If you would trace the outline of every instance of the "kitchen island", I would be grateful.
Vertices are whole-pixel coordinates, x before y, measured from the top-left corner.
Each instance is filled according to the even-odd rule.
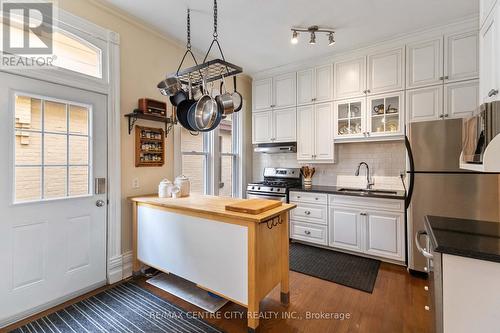
[[[246,307],[248,311],[248,332],[255,332],[259,325],[259,302],[273,289],[279,284],[281,289],[281,304],[288,305],[289,299],[289,212],[296,205],[286,204],[255,215],[225,210],[226,205],[244,201],[240,199],[193,195],[189,197],[176,199],[162,199],[155,195],[129,198],[133,204],[133,272],[139,271],[142,263],[164,272],[174,274],[197,284],[199,287]]]

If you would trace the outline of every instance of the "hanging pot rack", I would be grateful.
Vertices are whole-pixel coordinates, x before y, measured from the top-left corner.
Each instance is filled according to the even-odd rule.
[[[189,8],[188,11],[188,36],[187,49],[176,72],[167,74],[167,77],[174,76],[178,78],[183,85],[188,85],[190,80],[192,85],[201,85],[204,78],[206,83],[216,81],[221,79],[221,72],[224,77],[230,77],[242,73],[243,71],[242,67],[236,65],[226,61],[222,49],[218,40],[218,11],[217,0],[214,0],[214,23],[213,40],[205,56],[202,64],[198,64],[194,55],[191,50],[190,25]],[[216,45],[222,58],[206,61],[214,45]],[[181,70],[184,61],[188,53],[193,58],[195,65],[191,67]]]

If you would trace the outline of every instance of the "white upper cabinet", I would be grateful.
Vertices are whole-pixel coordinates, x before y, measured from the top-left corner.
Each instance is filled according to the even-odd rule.
[[[334,133],[333,129],[334,125],[333,108],[332,103],[315,104],[315,148],[314,161],[334,161]]]
[[[253,88],[253,111],[262,111],[274,108],[288,108],[296,105],[296,72],[276,76],[273,78],[268,78],[254,81]]]
[[[334,137],[338,140],[343,138],[350,139],[362,138],[366,137],[367,130],[366,129],[366,97],[358,98],[339,101],[334,102],[334,113],[335,133]]]
[[[331,101],[333,98],[333,89],[332,85],[333,77],[333,66],[329,64],[311,69],[302,70],[297,73],[297,106],[305,105],[313,103]]]
[[[256,112],[252,114],[252,140],[253,144],[267,143],[272,142],[273,134],[273,111],[265,111],[263,112]]]
[[[500,44],[500,31],[498,15],[499,15],[498,6],[496,5],[492,12],[488,17],[480,32],[479,38],[480,40],[480,103],[490,102],[498,99],[499,93],[498,95],[500,79],[498,60],[500,54],[499,50]]]
[[[479,84],[478,80],[459,82],[445,85],[444,97],[444,118],[461,118],[470,117],[477,108],[479,104]]]
[[[271,110],[260,112],[254,112],[252,115],[252,140],[253,144],[288,142],[296,142],[296,107],[276,110]]]
[[[297,159],[304,161],[309,161],[313,160],[315,141],[315,137],[314,128],[315,124],[314,109],[313,105],[297,107]]]
[[[282,109],[273,111],[273,123],[274,135],[271,142],[296,142],[296,107],[287,109]]]
[[[406,88],[413,88],[443,83],[443,37],[440,36],[433,39],[412,43],[407,45],[406,58],[407,75],[406,76]]]
[[[366,124],[367,131],[366,135],[369,137],[381,137],[396,136],[403,135],[404,127],[404,92],[395,92],[386,94],[368,97],[367,101]]]
[[[409,122],[436,120],[442,117],[443,111],[443,84],[438,86],[428,87],[424,88],[409,90],[406,93],[406,108]]]
[[[314,73],[314,69],[308,69],[297,72],[297,104],[298,106],[310,104],[314,102],[315,77]]]
[[[334,63],[334,96],[335,100],[351,98],[363,96],[366,94],[366,57],[361,57],[355,59]]]
[[[479,77],[479,36],[477,31],[470,31],[468,32],[449,35],[445,37],[446,44],[445,53],[445,82],[450,82],[471,79],[475,79]]]
[[[498,0],[480,0],[480,27],[483,27],[484,24],[489,15],[492,11],[493,8],[497,1]]]
[[[315,89],[314,102],[325,102],[333,100],[333,89],[332,85],[333,81],[333,66],[331,64],[325,65],[315,68]]]
[[[402,90],[404,89],[404,68],[403,66],[404,48],[398,48],[396,49],[369,55],[367,59],[368,63],[368,85],[367,94],[377,94],[387,92]]]
[[[274,102],[272,106],[275,108],[285,108],[297,105],[296,104],[296,73],[289,73],[287,74],[280,75],[273,78],[273,88]]]
[[[318,104],[298,107],[297,112],[297,160],[312,163],[334,163],[333,114],[332,103],[322,103]]]
[[[266,110],[272,108],[273,102],[273,87],[272,89],[273,82],[272,78],[267,78],[269,79],[255,80],[253,86],[253,111],[259,111]]]

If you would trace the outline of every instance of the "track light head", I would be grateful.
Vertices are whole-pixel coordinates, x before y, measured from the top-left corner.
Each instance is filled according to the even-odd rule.
[[[309,44],[313,45],[316,44],[316,36],[314,31],[312,32],[311,33]]]
[[[293,31],[291,41],[292,44],[297,44],[298,42],[298,32],[294,30]]]
[[[335,45],[336,42],[334,37],[334,33],[332,31],[331,34],[330,32],[328,36],[329,40],[329,44],[327,45],[331,46]]]

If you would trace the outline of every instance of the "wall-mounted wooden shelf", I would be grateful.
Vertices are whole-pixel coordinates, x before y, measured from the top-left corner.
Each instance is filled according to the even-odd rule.
[[[165,132],[168,133],[170,128],[169,125],[174,123],[170,117],[164,117],[148,114],[142,113],[142,112],[138,110],[134,110],[134,112],[127,114],[123,115],[128,119],[128,132],[130,135],[135,124],[138,119],[142,119],[151,121],[160,122],[164,124],[165,124]]]
[[[165,165],[165,134],[164,129],[139,126],[135,126],[135,163],[136,167],[159,167]]]

